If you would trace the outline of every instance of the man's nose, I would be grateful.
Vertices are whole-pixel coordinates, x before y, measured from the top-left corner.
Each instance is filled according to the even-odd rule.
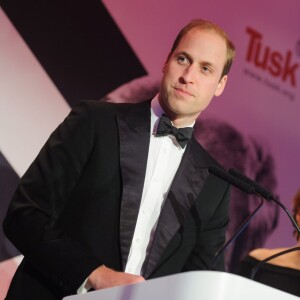
[[[185,83],[194,83],[196,72],[196,67],[193,65],[189,65],[183,72],[181,76],[181,78],[184,82]]]

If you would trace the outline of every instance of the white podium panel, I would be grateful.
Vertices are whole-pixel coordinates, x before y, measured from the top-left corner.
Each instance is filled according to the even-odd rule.
[[[240,276],[224,272],[208,271],[194,271],[148,280],[141,283],[105,289],[103,290],[90,292],[86,294],[65,297],[64,300],[153,300],[168,299],[177,300],[261,300],[295,300],[300,298],[295,296],[265,285]]]

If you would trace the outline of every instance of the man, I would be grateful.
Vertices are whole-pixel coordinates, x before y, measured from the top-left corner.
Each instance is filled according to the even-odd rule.
[[[100,289],[117,285],[139,282],[151,278],[192,270],[209,269],[216,251],[223,245],[228,216],[228,184],[208,173],[208,166],[218,164],[205,151],[192,136],[186,146],[187,138],[180,128],[185,127],[190,135],[197,116],[207,107],[214,95],[219,96],[223,91],[227,81],[227,75],[234,57],[234,47],[222,29],[207,21],[195,20],[181,30],[163,68],[163,77],[159,93],[153,100],[137,104],[117,104],[89,101],[80,103],[54,132],[21,180],[7,214],[4,224],[5,233],[25,256],[12,282],[7,299],[60,299],[64,296],[91,289]],[[221,270],[223,265],[221,260],[216,266]],[[164,136],[163,127],[170,131]],[[171,121],[166,120],[165,114]]]

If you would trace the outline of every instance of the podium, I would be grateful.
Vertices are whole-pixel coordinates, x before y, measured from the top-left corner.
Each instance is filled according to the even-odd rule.
[[[63,300],[154,300],[168,299],[176,300],[258,300],[262,299],[283,300],[295,300],[300,298],[249,279],[233,274],[223,272],[211,271],[193,271],[149,280],[141,283],[110,288],[98,291],[93,291],[86,294],[65,297]]]

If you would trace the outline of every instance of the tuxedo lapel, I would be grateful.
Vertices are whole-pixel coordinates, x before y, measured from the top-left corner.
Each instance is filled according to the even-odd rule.
[[[212,160],[193,137],[188,144],[180,165],[176,174],[159,218],[158,224],[148,256],[143,266],[143,275],[146,279],[152,273],[168,244],[183,222],[189,212],[191,207],[195,202],[203,187],[205,181],[208,176],[208,171],[207,169]]]
[[[125,268],[130,248],[137,219],[143,188],[146,169],[149,145],[150,137],[150,101],[132,106],[130,110],[118,115],[118,123],[120,143],[120,161],[122,177],[123,187],[120,214],[120,243],[123,265],[123,269]]]

